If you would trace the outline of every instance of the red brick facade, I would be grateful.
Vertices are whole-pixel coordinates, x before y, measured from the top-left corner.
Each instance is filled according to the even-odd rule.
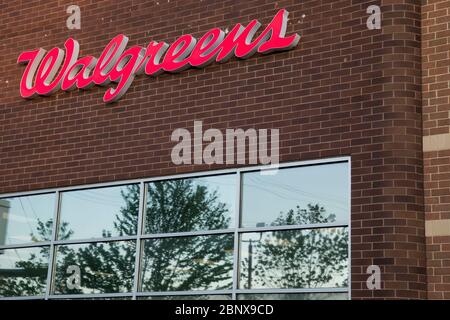
[[[76,1],[82,11],[82,30],[68,30],[66,26],[66,5],[58,1],[18,1],[2,3],[0,46],[0,193],[14,192],[207,170],[207,166],[174,166],[171,161],[171,132],[177,128],[192,128],[194,120],[202,120],[206,128],[280,128],[281,162],[351,155],[352,169],[352,298],[450,298],[450,237],[425,237],[425,219],[450,219],[450,151],[423,152],[422,136],[449,133],[450,119],[449,32],[450,1],[387,0],[373,1],[222,0],[98,1]],[[177,74],[163,74],[157,78],[137,77],[125,96],[117,103],[106,105],[101,101],[105,88],[94,87],[86,91],[60,92],[52,96],[25,100],[19,96],[19,83],[24,67],[15,63],[20,52],[40,47],[47,49],[62,45],[69,36],[79,40],[82,55],[98,56],[111,38],[120,33],[127,35],[131,44],[145,45],[151,40],[171,42],[181,35],[190,33],[197,37],[214,27],[227,28],[256,19],[266,25],[281,7],[291,12],[287,34],[300,33],[302,38],[297,48],[288,52],[254,56],[247,60],[234,59],[224,64],[213,64],[202,70],[190,70]],[[368,290],[366,268],[374,263],[382,269],[382,290]],[[380,5],[382,12],[382,30],[369,30],[366,25],[368,5]]]
[[[447,144],[450,130],[450,1],[426,1],[422,8],[423,100],[424,163],[425,183],[425,208],[427,224],[427,239],[428,295],[429,299],[450,299],[450,227],[447,223],[450,218],[450,148]]]

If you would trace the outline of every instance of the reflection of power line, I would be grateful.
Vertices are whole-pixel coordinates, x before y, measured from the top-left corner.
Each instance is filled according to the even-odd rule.
[[[107,204],[116,204],[122,205],[122,201],[118,200],[119,198],[120,200],[121,196],[117,197],[113,200],[110,199],[110,200],[98,197],[98,196],[93,194],[87,193],[76,193],[76,194],[69,195],[76,198],[78,198],[87,199],[91,201],[96,201],[100,203]]]
[[[19,253],[17,249],[14,249],[14,251],[19,259],[20,260],[22,261],[22,258]]]
[[[272,191],[274,190],[266,189],[265,188],[260,186],[247,184],[247,186],[250,186],[259,189],[268,193],[273,194],[277,196],[282,199],[289,200],[293,200],[297,202],[299,200],[285,197],[282,195],[276,194],[276,193]],[[250,215],[248,215],[244,212],[243,211],[242,215],[247,217],[246,218],[247,223],[257,223],[255,224],[261,223],[258,217],[254,217]]]
[[[292,198],[288,196],[280,194],[271,189],[266,188],[255,184],[246,184],[244,185],[252,187],[258,189],[259,189],[268,193],[275,195],[280,198],[282,199],[289,200],[297,201],[301,199]]]
[[[225,183],[227,182],[213,181],[208,180],[210,179],[201,178],[199,179],[193,179],[196,180],[199,182],[203,182],[203,184],[211,184],[222,185],[235,186],[235,183],[233,182]],[[234,181],[235,178],[236,177],[232,177]]]
[[[246,289],[251,289],[252,287],[253,266],[253,241],[255,240],[249,239],[251,240],[241,240],[242,243],[249,243],[248,248],[248,271],[247,275],[248,279],[247,280],[247,284],[248,288]],[[262,236],[263,238],[263,233],[259,233],[260,237],[259,240],[258,240],[254,242],[261,242]]]
[[[280,198],[287,200],[297,201],[301,201],[303,199],[299,198],[294,198],[288,193],[296,193],[292,191],[291,191],[283,193],[283,191],[279,189],[278,189],[276,193],[273,189],[269,189],[259,186],[263,183],[257,184],[251,184],[248,183],[244,184],[244,189],[245,191],[245,186],[248,186],[256,188],[267,192],[268,193],[273,194],[279,197]],[[340,209],[345,211],[349,209],[343,207],[338,204],[334,203],[334,206],[339,209]],[[303,196],[310,199],[315,200],[319,197],[316,196],[310,195],[309,196],[304,194]],[[249,179],[254,181],[252,182],[258,183],[258,181],[251,178]],[[328,202],[334,202],[332,201],[328,200],[330,201]]]
[[[341,198],[334,198],[333,195],[318,192],[314,192],[314,193],[299,189],[293,186],[292,185],[279,183],[271,182],[271,184],[280,186],[281,187],[291,191],[293,190],[294,191],[312,195],[317,195],[321,197],[327,198],[331,200],[345,204],[344,202],[339,199]],[[264,182],[258,177],[253,177],[256,179],[262,182]]]
[[[67,194],[64,196],[68,196],[76,199],[77,200],[85,201],[97,204],[98,205],[114,207],[119,206],[121,206],[125,203],[118,201],[109,201],[97,198],[90,195],[84,194]],[[63,206],[64,204],[64,199],[62,202]]]
[[[104,190],[99,189],[95,190],[76,191],[71,194],[79,194],[92,196],[96,197],[100,199],[106,200],[108,201],[115,200],[119,197],[121,197],[121,192],[126,190],[125,188],[121,187],[117,188],[116,186],[116,188]]]
[[[310,192],[299,189],[291,185],[279,183],[272,182],[269,184],[273,185],[278,186],[283,189],[290,192],[296,193],[300,193],[304,195],[316,198],[322,198],[327,200],[331,202],[337,203],[345,206],[345,202],[324,193],[314,192]],[[257,177],[249,177],[255,182],[264,183],[264,181]]]
[[[31,199],[30,201],[29,197],[26,197],[27,200],[29,204],[31,210],[36,219],[37,222],[39,220],[38,216],[35,211],[32,204]]]
[[[290,197],[277,194],[271,190],[267,189],[263,187],[251,184],[247,184],[247,186],[251,186],[251,187],[265,191],[270,194],[276,195],[277,196],[282,199],[296,201],[294,202],[302,201],[299,199],[295,199]],[[246,214],[246,212],[243,212],[244,216],[246,216],[246,223],[251,224],[260,222],[259,218],[253,215]],[[340,209],[344,211],[348,210],[335,205],[334,206],[335,208]],[[329,208],[326,208],[327,211],[330,212]],[[330,210],[332,211],[334,211],[334,210]]]
[[[31,227],[30,220],[31,220],[28,215],[22,202],[22,199],[19,197],[18,199],[23,211],[26,218],[26,222],[28,226],[29,227],[32,234],[33,234],[34,231],[32,225]]]

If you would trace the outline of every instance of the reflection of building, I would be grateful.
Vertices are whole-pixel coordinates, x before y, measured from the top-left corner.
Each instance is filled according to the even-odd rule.
[[[6,244],[6,236],[8,220],[10,206],[9,201],[0,199],[0,246]],[[0,251],[0,255],[2,253],[1,249]]]

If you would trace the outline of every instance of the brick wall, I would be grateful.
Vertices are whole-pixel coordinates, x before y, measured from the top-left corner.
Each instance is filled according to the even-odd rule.
[[[450,12],[450,0],[429,0],[424,2],[422,9],[423,97],[424,149],[425,196],[427,247],[428,295],[429,299],[450,299],[450,147]]]
[[[420,1],[404,0],[365,1],[285,0],[193,0],[149,1],[145,4],[135,1],[76,1],[82,11],[82,29],[69,31],[65,25],[66,5],[59,1],[4,1],[0,16],[2,31],[0,35],[0,193],[154,176],[210,169],[204,166],[173,167],[170,158],[170,135],[175,128],[192,128],[194,120],[203,120],[205,128],[280,128],[281,161],[305,160],[347,155],[352,155],[352,298],[426,298],[426,271],[424,229],[421,98]],[[200,36],[212,27],[230,28],[237,22],[246,23],[255,18],[267,24],[280,7],[291,11],[288,33],[298,32],[303,35],[300,45],[294,51],[254,57],[244,61],[233,60],[223,65],[212,65],[203,70],[191,70],[175,75],[166,74],[156,78],[137,77],[126,95],[117,104],[105,105],[101,98],[105,89],[96,87],[84,92],[61,93],[28,101],[21,99],[17,88],[24,67],[16,65],[18,53],[38,47],[49,48],[62,45],[70,35],[80,42],[82,55],[98,56],[109,40],[120,32],[130,37],[130,44],[146,45],[151,39],[170,42],[185,32]],[[382,291],[369,291],[366,287],[366,268],[374,263],[382,268]],[[382,30],[368,30],[366,8],[372,4],[381,4],[383,13]]]

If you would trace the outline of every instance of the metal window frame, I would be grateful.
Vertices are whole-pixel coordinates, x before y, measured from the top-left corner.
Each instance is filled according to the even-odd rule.
[[[130,297],[135,301],[138,297],[149,296],[181,296],[204,295],[232,295],[232,300],[236,300],[238,294],[270,293],[322,293],[347,292],[351,300],[351,156],[339,157],[280,163],[278,169],[325,165],[336,163],[348,163],[348,212],[348,223],[333,223],[267,227],[241,227],[242,181],[245,173],[274,169],[270,166],[252,166],[237,168],[196,172],[181,174],[92,184],[76,186],[10,193],[0,195],[0,199],[43,194],[55,193],[56,197],[51,241],[17,244],[12,244],[0,246],[0,250],[50,246],[49,266],[47,275],[45,295],[41,296],[11,297],[0,297],[1,300],[66,299],[77,299]],[[321,229],[335,228],[344,227],[348,228],[348,287],[344,288],[289,289],[239,289],[240,243],[240,236],[244,233],[255,233],[277,231]],[[176,237],[186,237],[216,235],[233,233],[234,239],[232,290],[220,290],[153,292],[140,292],[141,265],[143,250],[143,240]],[[148,187],[148,183],[159,181],[216,176],[229,174],[236,174],[236,204],[234,222],[234,226],[229,229],[180,232],[157,234],[145,234],[144,224],[145,220],[145,207]],[[132,292],[126,293],[88,294],[52,294],[53,286],[57,245],[71,245],[91,243],[105,243],[117,241],[136,241],[135,267]],[[140,184],[140,192],[137,234],[132,236],[101,238],[62,240],[57,240],[61,203],[61,197],[63,192],[129,185],[130,184]]]
[[[146,214],[145,209],[146,211],[145,204],[146,206],[147,192],[148,188],[146,183],[140,181],[140,187],[139,210],[138,217],[137,236],[136,243],[135,264],[134,283],[132,295],[132,299],[136,301],[136,294],[139,290],[141,271],[141,265],[143,250],[142,241],[143,243],[142,236],[144,228],[144,223]]]
[[[59,191],[56,191],[55,211],[54,213],[52,229],[52,235],[49,254],[49,264],[46,282],[47,282],[45,296],[45,300],[48,300],[50,294],[53,288],[53,284],[56,257],[55,251],[56,247],[55,243],[58,237],[59,227],[60,208],[60,204],[61,196]]]

